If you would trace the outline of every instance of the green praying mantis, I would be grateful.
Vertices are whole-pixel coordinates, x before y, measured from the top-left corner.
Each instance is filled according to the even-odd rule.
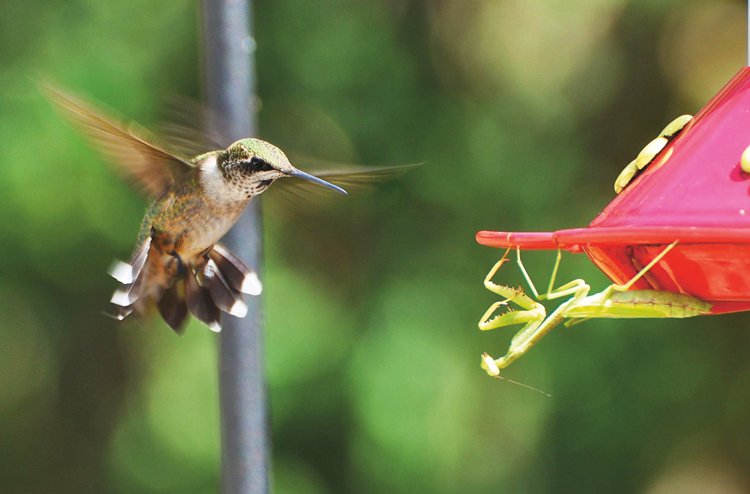
[[[631,279],[623,284],[612,284],[599,293],[589,295],[590,287],[583,279],[576,279],[553,289],[562,253],[558,252],[547,291],[540,295],[521,261],[520,247],[516,249],[518,266],[536,300],[525,293],[521,287],[515,288],[497,284],[492,281],[500,267],[508,261],[509,247],[485,277],[484,286],[505,299],[491,305],[478,323],[480,330],[489,330],[508,326],[523,325],[513,338],[506,354],[496,359],[486,353],[482,354],[481,367],[492,377],[499,378],[500,371],[522,356],[555,327],[562,323],[567,327],[595,318],[686,318],[710,313],[711,304],[690,295],[657,290],[629,290],[632,286],[677,245],[676,240],[663,250]],[[547,316],[545,307],[538,301],[559,299],[571,296]]]

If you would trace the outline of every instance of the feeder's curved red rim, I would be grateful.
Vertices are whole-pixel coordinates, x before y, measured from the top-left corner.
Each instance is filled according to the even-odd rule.
[[[479,244],[491,247],[502,248],[516,247],[529,250],[555,250],[560,249],[579,253],[585,246],[615,246],[649,244],[666,244],[676,241],[689,244],[696,243],[706,244],[735,243],[750,243],[750,228],[740,228],[650,226],[634,226],[630,227],[595,227],[560,230],[555,232],[514,232],[480,231],[476,234],[476,239]]]

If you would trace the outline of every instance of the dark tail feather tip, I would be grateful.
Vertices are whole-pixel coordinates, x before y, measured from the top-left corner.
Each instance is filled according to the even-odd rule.
[[[241,260],[222,245],[216,244],[210,252],[209,256],[216,264],[219,270],[230,286],[243,293],[256,296],[262,292],[262,284],[257,274],[245,265]]]

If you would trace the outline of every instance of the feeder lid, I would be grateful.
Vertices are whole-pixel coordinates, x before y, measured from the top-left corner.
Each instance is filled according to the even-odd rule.
[[[667,244],[677,240],[681,243],[750,243],[750,175],[741,170],[740,161],[744,150],[750,146],[750,68],[744,66],[655,158],[587,227],[548,232],[504,232],[480,231],[476,237],[480,244],[496,247],[519,247],[525,249],[561,249],[576,252],[590,246],[618,246],[645,244]]]

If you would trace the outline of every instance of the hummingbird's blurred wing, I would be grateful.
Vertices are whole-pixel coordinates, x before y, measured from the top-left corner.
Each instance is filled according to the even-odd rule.
[[[373,166],[334,164],[329,162],[307,158],[299,159],[293,155],[292,162],[302,170],[320,178],[324,179],[342,187],[351,193],[364,192],[376,183],[398,177],[422,164],[414,164],[387,166]],[[341,201],[343,195],[333,193],[329,190],[314,183],[293,178],[276,180],[267,197],[270,201],[270,214],[283,217],[288,220],[308,218],[312,208],[324,208],[333,205],[334,201]]]
[[[417,167],[421,166],[421,163],[403,165],[381,166],[347,165],[309,159],[293,160],[295,166],[299,165],[300,169],[313,175],[343,187],[349,192],[367,189],[375,183],[396,178]],[[300,198],[316,200],[325,200],[337,195],[311,182],[291,179],[292,180],[281,180],[274,184],[275,195],[279,196],[283,195],[290,196],[296,199]]]
[[[166,98],[159,112],[164,118],[164,122],[155,129],[162,140],[169,145],[170,149],[178,151],[183,156],[197,156],[213,150],[224,149],[230,145],[231,141],[222,137],[217,129],[219,120],[215,113],[204,104],[190,97],[171,95]]]
[[[143,189],[149,196],[158,197],[176,181],[187,175],[192,166],[187,159],[161,145],[157,145],[154,137],[150,132],[134,123],[125,124],[107,115],[87,101],[56,86],[46,83],[40,85],[51,101],[75,124],[84,131],[108,160],[115,164],[120,172]]]
[[[220,120],[212,109],[197,100],[183,96],[171,96],[166,98],[161,112],[166,120],[158,128],[158,135],[171,149],[179,152],[184,156],[197,156],[212,150],[223,149],[229,146],[233,140],[224,137],[219,129]],[[364,189],[376,182],[396,178],[422,163],[396,166],[368,166],[344,164],[318,159],[296,153],[289,153],[290,161],[302,170],[351,190]],[[301,180],[281,180],[274,185],[274,195],[287,202],[299,205],[302,197],[302,203],[323,202],[335,195],[313,183]]]

